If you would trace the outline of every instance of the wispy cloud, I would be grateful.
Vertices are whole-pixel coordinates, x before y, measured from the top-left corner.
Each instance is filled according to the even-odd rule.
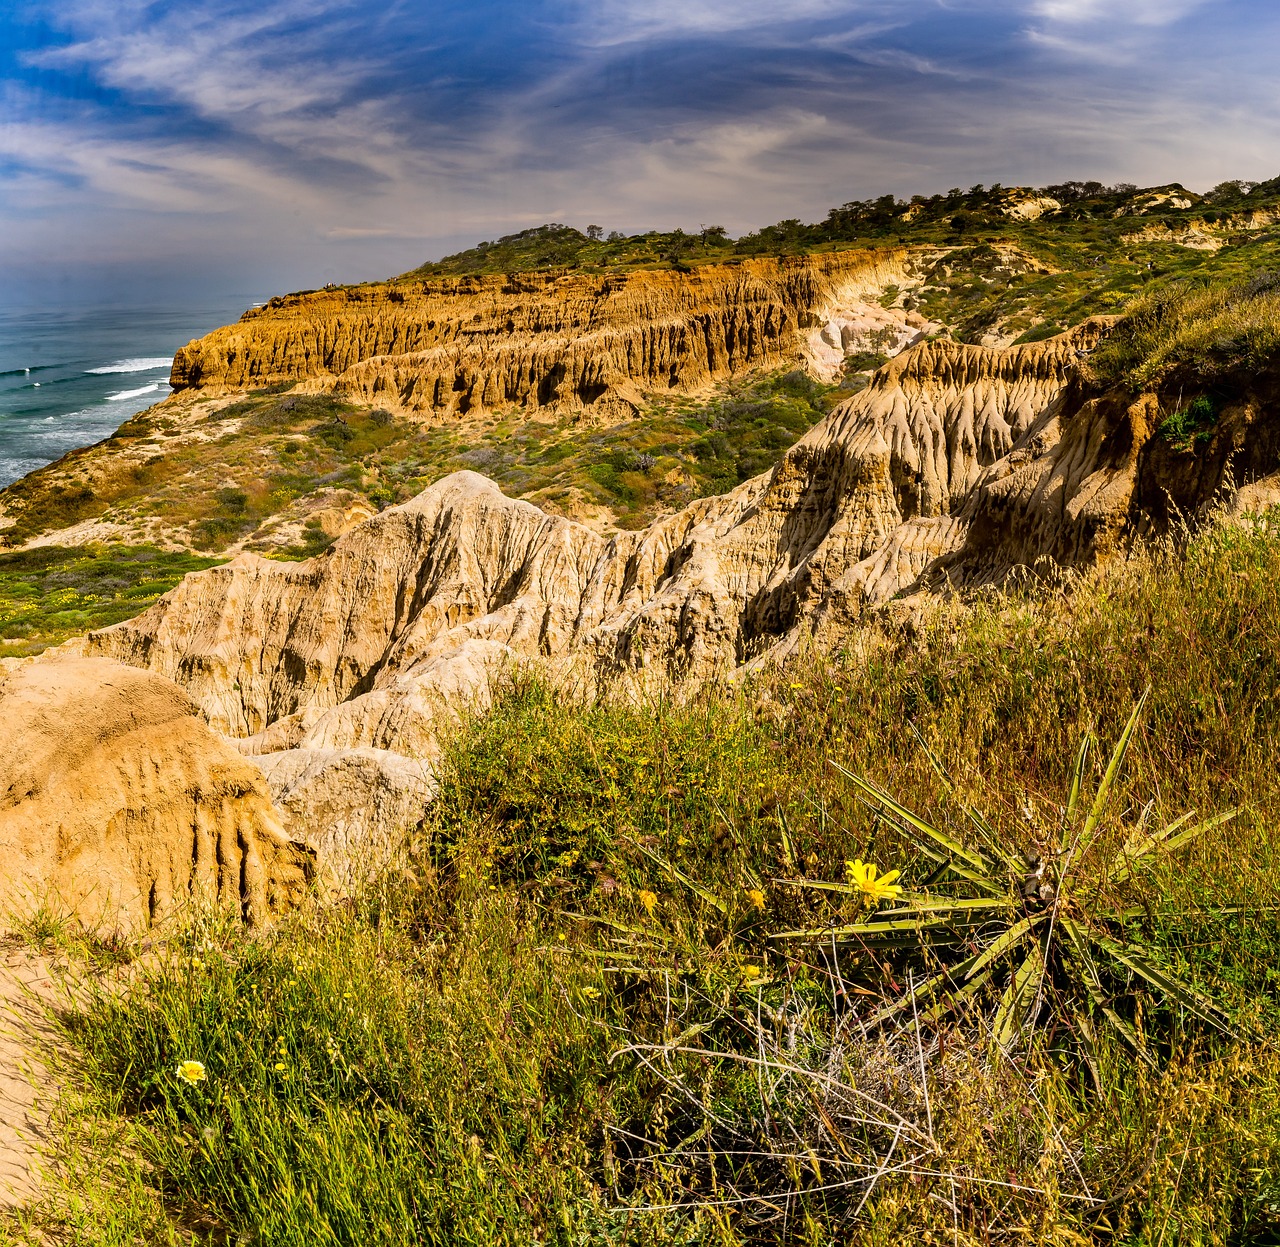
[[[0,263],[16,266],[28,255],[68,258],[192,251],[285,283],[312,284],[340,262],[343,278],[407,268],[430,254],[551,218],[637,228],[715,221],[737,231],[786,216],[818,217],[832,204],[889,190],[903,194],[980,181],[1049,181],[1071,176],[1200,182],[1266,174],[1280,135],[1280,101],[1264,51],[1280,36],[1280,13],[1259,15],[1246,0],[1125,0],[922,0],[914,6],[871,0],[477,0],[469,5],[400,0],[381,6],[337,0],[24,0],[45,24],[0,29],[18,67],[0,87]]]
[[[1194,10],[1204,7],[1208,0],[1091,0],[1035,0],[1030,7],[1032,14],[1050,22],[1077,25],[1103,21],[1112,26],[1136,25],[1163,26],[1176,22]]]

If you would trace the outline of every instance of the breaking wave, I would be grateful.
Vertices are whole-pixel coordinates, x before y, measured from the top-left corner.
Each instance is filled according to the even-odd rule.
[[[124,359],[111,364],[86,370],[86,373],[96,375],[150,371],[170,367],[172,362],[171,356]]]

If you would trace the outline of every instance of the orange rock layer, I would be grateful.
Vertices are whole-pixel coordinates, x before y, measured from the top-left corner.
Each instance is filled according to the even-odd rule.
[[[817,361],[825,352],[818,335],[849,337],[848,324],[889,327],[903,346],[918,336],[925,323],[912,314],[881,309],[878,295],[889,285],[909,283],[914,256],[905,248],[711,264],[690,272],[640,271],[628,274],[524,274],[374,285],[283,296],[178,351],[170,377],[174,389],[237,390],[293,380],[379,405],[446,415],[504,408],[631,408],[644,391],[687,391],[748,368]]]

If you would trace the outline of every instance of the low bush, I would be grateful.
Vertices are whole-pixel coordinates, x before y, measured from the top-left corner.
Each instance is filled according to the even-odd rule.
[[[1207,379],[1265,367],[1280,351],[1280,274],[1264,271],[1245,279],[1187,280],[1166,284],[1128,304],[1124,319],[1094,354],[1091,367],[1098,378],[1106,383],[1123,383],[1135,389],[1160,387],[1179,377]]]
[[[0,657],[31,655],[79,633],[113,624],[141,612],[189,572],[215,565],[220,559],[162,550],[149,546],[91,546],[75,548],[48,546],[0,555]]]

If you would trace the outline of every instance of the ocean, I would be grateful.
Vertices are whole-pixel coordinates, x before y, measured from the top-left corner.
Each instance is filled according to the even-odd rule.
[[[237,319],[253,300],[177,309],[123,307],[64,310],[0,310],[0,488],[72,450],[102,440],[133,414],[163,399],[169,393],[168,378],[173,353],[190,340]]]

